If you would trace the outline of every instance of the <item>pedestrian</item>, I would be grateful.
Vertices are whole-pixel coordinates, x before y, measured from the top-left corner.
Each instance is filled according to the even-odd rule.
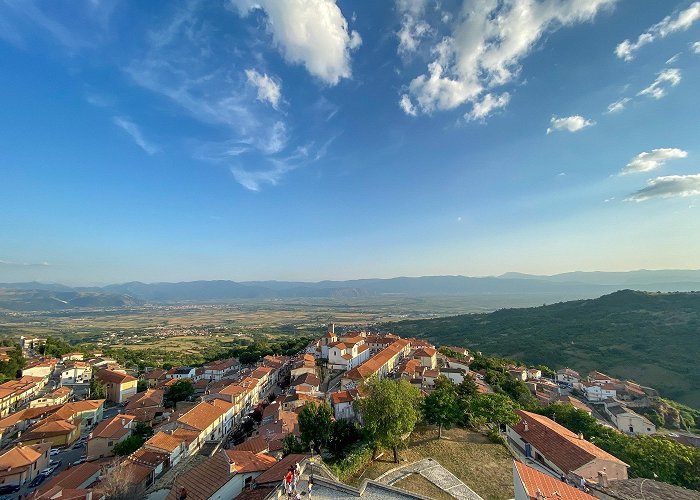
[[[312,497],[313,480],[313,476],[310,476],[308,482],[308,498],[311,499]]]

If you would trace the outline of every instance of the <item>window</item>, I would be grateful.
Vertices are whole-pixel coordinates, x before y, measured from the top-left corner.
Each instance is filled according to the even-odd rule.
[[[108,443],[107,443],[109,447],[112,447],[113,445],[113,441],[108,441]]]

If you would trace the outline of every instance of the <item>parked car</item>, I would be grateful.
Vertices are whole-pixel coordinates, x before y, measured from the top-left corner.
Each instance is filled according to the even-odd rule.
[[[70,464],[72,465],[70,466],[76,466],[86,462],[86,457],[84,456]]]
[[[20,490],[20,486],[18,485],[4,484],[5,485],[0,485],[0,495],[15,493]]]
[[[72,448],[73,449],[77,449],[85,447],[85,442],[78,441],[78,442],[73,445]]]
[[[42,474],[38,474],[29,484],[29,486],[33,488],[39,486],[47,477],[48,476]]]
[[[50,456],[55,456],[59,454],[63,450],[61,450],[57,448],[52,448],[50,452]]]
[[[58,461],[51,460],[49,463],[49,466],[52,467],[57,468],[61,466],[62,464],[62,460],[58,460]]]
[[[50,476],[53,471],[51,467],[49,467],[40,471],[40,474],[46,476]]]

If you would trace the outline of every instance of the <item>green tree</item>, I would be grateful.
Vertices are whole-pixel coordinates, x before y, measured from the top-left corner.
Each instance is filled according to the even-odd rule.
[[[470,398],[478,394],[479,390],[478,385],[474,381],[472,375],[467,375],[461,383],[456,386],[456,390],[458,395],[462,398]]]
[[[460,401],[454,383],[449,379],[443,376],[439,376],[435,381],[435,390],[423,399],[421,406],[424,418],[427,423],[438,426],[438,438],[442,438],[442,432],[443,428],[449,428],[457,422],[461,418]]]
[[[397,381],[386,379],[379,380],[373,378],[366,383],[366,397],[359,400],[355,403],[363,418],[365,431],[369,440],[374,444],[375,449],[381,446],[392,449],[395,463],[399,463],[399,449],[403,444],[406,437],[412,432],[419,417],[420,391],[405,380]]]
[[[148,388],[148,382],[145,380],[138,380],[137,385],[137,391],[138,393],[146,391]]]
[[[505,394],[492,393],[490,394],[480,394],[475,396],[470,399],[465,409],[466,418],[466,422],[474,428],[483,428],[485,424],[513,424],[517,422],[519,418],[515,411],[520,407]]]
[[[290,433],[285,436],[283,440],[283,455],[286,456],[290,454],[303,453],[309,450],[296,435]]]
[[[192,381],[188,378],[179,380],[169,387],[164,397],[165,402],[167,406],[175,407],[177,402],[189,399],[194,393],[194,387]]]
[[[8,359],[5,361],[0,361],[0,377],[4,379],[13,379],[17,377],[19,372],[26,364],[26,359],[24,358],[22,350],[19,344],[13,342],[8,339],[3,339],[2,345],[5,347],[12,347],[12,349],[6,352]]]
[[[132,435],[142,438],[144,442],[153,436],[154,432],[152,427],[142,422],[136,422],[134,426],[132,431]]]
[[[129,455],[137,450],[142,446],[145,441],[141,436],[132,435],[123,441],[115,444],[113,448],[113,453],[117,456],[125,456]]]
[[[107,395],[106,388],[103,382],[99,379],[93,376],[91,379],[89,391],[90,395],[90,399],[94,400],[101,399],[106,399]]]
[[[332,408],[325,402],[318,405],[309,402],[304,405],[299,413],[298,420],[301,441],[307,449],[313,441],[313,447],[319,454],[322,447],[327,447],[331,436],[332,422]]]
[[[345,419],[341,419],[333,422],[332,424],[331,433],[328,445],[328,450],[337,458],[341,458],[351,447],[361,440],[361,433],[359,428],[356,423]]]

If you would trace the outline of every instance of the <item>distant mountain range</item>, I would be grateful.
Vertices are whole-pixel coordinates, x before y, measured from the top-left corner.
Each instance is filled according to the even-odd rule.
[[[226,302],[244,299],[301,298],[337,298],[387,296],[391,295],[415,297],[422,296],[515,295],[538,295],[547,297],[551,301],[594,297],[625,288],[647,291],[687,291],[700,290],[700,270],[669,270],[649,271],[644,270],[627,272],[577,272],[546,276],[510,273],[495,277],[436,276],[311,282],[267,281],[238,282],[223,280],[170,283],[151,283],[133,282],[96,287],[69,287],[61,284],[23,283],[0,283],[0,309],[40,310],[79,307],[117,307],[147,303],[202,302]]]

